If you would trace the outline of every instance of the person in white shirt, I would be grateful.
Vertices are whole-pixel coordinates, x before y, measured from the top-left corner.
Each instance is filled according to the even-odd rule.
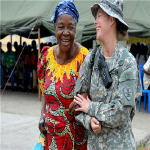
[[[143,84],[144,82],[144,89],[150,89],[150,55],[147,61],[144,65],[143,67],[144,77]]]

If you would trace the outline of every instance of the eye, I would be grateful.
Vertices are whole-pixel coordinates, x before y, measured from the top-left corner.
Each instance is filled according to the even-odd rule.
[[[57,25],[57,29],[61,29],[60,30],[64,29],[64,26],[60,25]]]
[[[103,15],[99,13],[98,14],[97,12],[96,19],[101,17]]]
[[[75,26],[69,26],[68,29],[71,30],[75,30]]]
[[[100,14],[98,14],[97,17],[99,18],[103,15]]]

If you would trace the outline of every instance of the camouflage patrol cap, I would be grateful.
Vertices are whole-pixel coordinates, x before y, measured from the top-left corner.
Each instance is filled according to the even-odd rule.
[[[96,17],[97,12],[99,8],[100,8],[110,16],[115,17],[113,18],[119,19],[117,20],[121,22],[119,23],[122,23],[125,27],[127,31],[128,27],[128,26],[123,19],[123,0],[100,0],[99,3],[94,4],[92,8],[91,6],[91,11],[94,17]]]

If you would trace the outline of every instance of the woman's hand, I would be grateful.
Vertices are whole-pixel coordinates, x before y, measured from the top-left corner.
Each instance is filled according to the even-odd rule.
[[[81,112],[77,112],[74,110],[80,107],[78,106],[80,105],[76,104],[73,100],[69,106],[69,112],[74,115],[77,115]]]
[[[88,111],[88,107],[91,101],[88,97],[88,95],[86,98],[79,94],[76,96],[74,96],[74,102],[79,105],[79,108],[76,108],[75,111],[81,111],[87,113]]]
[[[92,117],[91,120],[91,127],[93,131],[95,134],[99,134],[101,131],[101,124],[100,123],[96,118]]]
[[[41,133],[46,134],[46,132],[47,132],[43,123],[39,122],[39,129]]]

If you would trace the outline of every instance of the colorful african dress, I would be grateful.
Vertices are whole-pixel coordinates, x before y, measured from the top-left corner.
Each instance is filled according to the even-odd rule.
[[[78,77],[79,71],[80,66],[82,65],[83,61],[86,56],[88,52],[88,50],[84,47],[82,47],[80,51],[76,57],[69,63],[65,65],[61,65],[56,62],[54,58],[53,51],[53,47],[44,47],[41,53],[41,56],[38,62],[38,77],[41,84],[41,90],[46,102],[45,120],[45,124],[47,132],[45,136],[45,149],[48,150],[86,150],[87,148],[87,135],[85,130],[81,124],[75,121],[75,119],[73,115],[68,112],[69,105],[73,101],[74,91],[75,84]]]

